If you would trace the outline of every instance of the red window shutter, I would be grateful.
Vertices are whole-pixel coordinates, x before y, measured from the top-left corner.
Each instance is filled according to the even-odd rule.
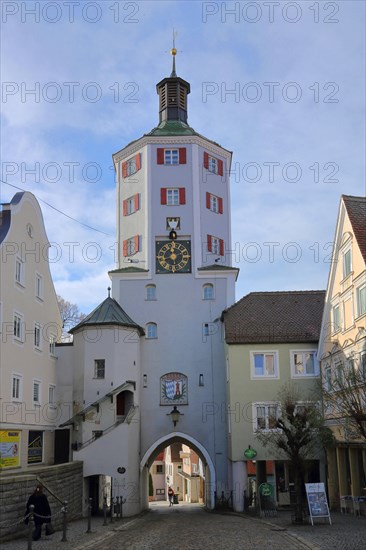
[[[167,203],[167,188],[161,188],[161,203],[162,205],[166,205]]]
[[[123,216],[127,216],[127,200],[123,200]]]
[[[204,168],[207,169],[208,169],[209,161],[209,156],[207,152],[204,152]]]
[[[124,240],[123,243],[123,256],[126,257],[127,255],[127,240]]]
[[[164,164],[164,149],[162,148],[158,148],[157,151],[157,164]]]
[[[140,200],[140,196],[141,195],[138,194],[134,195],[134,207],[135,211],[139,210],[140,204],[139,206],[140,201],[139,198]]]
[[[223,256],[224,256],[224,241],[221,239],[219,239],[219,243],[220,255]]]
[[[224,213],[223,212],[223,199],[219,197],[218,200],[218,209],[220,214]]]
[[[223,176],[223,161],[218,159],[218,175]]]
[[[122,177],[125,178],[127,177],[127,162],[123,162],[122,165]]]
[[[212,252],[212,237],[211,235],[207,235],[207,248],[209,252]]]
[[[186,148],[179,148],[179,164],[186,164]]]
[[[141,169],[141,153],[139,153],[135,156],[136,170],[137,171]]]
[[[210,193],[208,192],[206,192],[206,208],[209,209],[210,209]]]
[[[179,188],[179,204],[183,205],[186,204],[186,192],[185,188]]]
[[[134,237],[134,250],[133,252],[135,253],[139,251],[139,236],[137,235],[135,236]]]

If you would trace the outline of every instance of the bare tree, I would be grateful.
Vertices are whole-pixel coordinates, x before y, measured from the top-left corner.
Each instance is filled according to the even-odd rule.
[[[278,395],[279,409],[279,417],[274,421],[272,430],[266,431],[257,430],[257,436],[263,445],[271,447],[280,459],[287,459],[293,472],[296,497],[295,514],[295,523],[303,523],[303,502],[302,493],[304,477],[306,471],[307,461],[319,457],[324,447],[333,445],[333,436],[331,430],[326,427],[319,406],[312,400],[305,400],[304,394],[300,394],[296,386],[290,384],[283,386]]]
[[[63,324],[63,330],[66,332],[71,328],[76,325],[80,322],[85,318],[85,314],[81,313],[77,305],[65,300],[59,294],[57,297],[58,305],[62,320]]]
[[[345,427],[346,437],[352,439],[361,439],[366,440],[366,354],[363,354],[362,359],[359,364],[352,359],[348,359],[346,367],[341,361],[333,377],[330,369],[326,369],[323,374],[323,380],[322,389],[325,412],[327,420],[336,420]]]

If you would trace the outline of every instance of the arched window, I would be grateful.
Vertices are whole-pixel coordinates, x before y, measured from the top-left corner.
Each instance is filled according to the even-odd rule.
[[[152,323],[147,323],[146,328],[146,338],[153,339],[153,338],[157,338],[157,327],[156,323],[154,323],[150,322]]]
[[[213,300],[214,298],[214,289],[213,284],[208,283],[204,285],[203,286],[203,300]]]
[[[146,285],[146,300],[151,301],[156,300],[156,285],[152,284],[148,284],[150,285]]]

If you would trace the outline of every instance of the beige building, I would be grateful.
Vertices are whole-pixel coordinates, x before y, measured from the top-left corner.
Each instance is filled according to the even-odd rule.
[[[342,496],[366,496],[366,441],[342,405],[349,395],[364,417],[364,426],[366,421],[366,271],[366,199],[362,197],[344,196],[341,197],[334,241],[333,260],[330,268],[319,348],[325,397],[325,412],[329,424],[337,441],[336,448],[327,450],[328,468],[328,484],[330,505],[338,507]],[[357,384],[352,384],[352,376],[357,376]]]
[[[61,333],[61,321],[55,292],[50,272],[48,257],[49,244],[45,230],[41,209],[35,197],[30,192],[18,192],[8,204],[3,204],[0,214],[0,249],[1,253],[0,292],[1,345],[0,352],[0,389],[1,411],[0,423],[1,468],[8,470],[30,468],[34,465],[54,464],[54,432],[60,414],[56,386],[56,364],[55,344]]]
[[[183,462],[182,466],[182,470],[179,474],[182,478],[182,497],[183,501],[193,503],[204,503],[204,486],[203,467],[202,462],[197,453],[187,445],[183,444],[180,456]]]
[[[262,446],[256,435],[258,430],[268,432],[275,429],[275,422],[280,414],[278,394],[285,384],[291,383],[306,402],[320,400],[320,371],[317,356],[317,350],[325,291],[294,291],[290,292],[252,292],[223,313],[225,332],[227,366],[228,438],[228,454],[233,492],[233,508],[241,512],[244,507],[244,490],[251,499],[261,483],[268,482],[273,486],[273,497],[279,504],[288,504],[293,480],[287,462],[278,460],[271,448]],[[308,482],[324,480],[324,462],[319,454],[309,466]],[[222,420],[225,421],[225,410],[221,410]],[[255,466],[255,476],[251,475]]]

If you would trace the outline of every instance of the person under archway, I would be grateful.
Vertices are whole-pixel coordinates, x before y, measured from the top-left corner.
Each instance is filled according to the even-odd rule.
[[[173,506],[174,502],[174,494],[175,494],[173,489],[170,485],[168,489],[169,506]]]

